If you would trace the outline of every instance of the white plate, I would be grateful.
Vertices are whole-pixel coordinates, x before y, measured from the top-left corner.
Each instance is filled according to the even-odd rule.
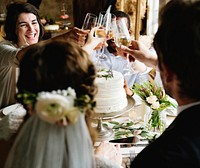
[[[14,104],[4,108],[2,112],[4,115],[7,115],[12,112],[16,112],[20,114],[18,115],[22,115],[22,116],[26,114],[26,111],[21,104],[17,103],[15,104]]]

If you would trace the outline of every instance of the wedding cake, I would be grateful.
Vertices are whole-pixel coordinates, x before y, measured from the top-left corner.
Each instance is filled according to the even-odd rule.
[[[98,90],[96,95],[95,98],[96,103],[95,112],[98,113],[106,113],[117,112],[121,110],[126,107],[128,103],[126,93],[124,87],[124,79],[123,75],[119,72],[115,71],[112,71],[112,73],[109,73],[105,71],[100,71],[102,72],[98,72],[97,77],[95,80],[96,85]]]

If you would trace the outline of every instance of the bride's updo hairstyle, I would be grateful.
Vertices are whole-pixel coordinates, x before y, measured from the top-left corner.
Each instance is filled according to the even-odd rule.
[[[76,93],[77,98],[83,95],[88,95],[92,101],[96,92],[96,87],[94,84],[94,80],[96,76],[95,68],[93,64],[89,59],[88,54],[81,48],[73,43],[68,42],[64,41],[51,41],[49,42],[44,42],[39,44],[35,44],[30,47],[25,54],[20,64],[20,73],[17,85],[18,89],[18,94],[24,92],[24,91],[36,94],[43,91],[51,91],[60,89],[62,90],[70,87],[74,89]],[[88,109],[85,116],[89,115],[90,116],[93,111],[92,109]],[[20,98],[18,102],[23,103],[26,109],[27,107]],[[86,117],[87,120],[90,117]]]
[[[62,41],[53,41],[46,43],[32,45],[25,54],[20,64],[20,74],[17,85],[19,91],[26,90],[31,92],[36,93],[43,91],[49,91],[61,89],[65,89],[69,87],[74,88],[78,97],[81,95],[88,94],[93,98],[96,88],[94,84],[94,80],[96,76],[95,68],[93,64],[89,59],[87,53],[79,47],[73,43]]]

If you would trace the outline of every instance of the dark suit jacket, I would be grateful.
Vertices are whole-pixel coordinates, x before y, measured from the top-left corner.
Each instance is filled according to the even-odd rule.
[[[131,168],[141,168],[145,167],[160,168],[200,168],[200,105],[196,105],[189,108],[181,112],[175,119],[168,128],[164,131],[162,135],[153,142],[147,146],[144,150],[139,153],[136,158],[132,161]]]

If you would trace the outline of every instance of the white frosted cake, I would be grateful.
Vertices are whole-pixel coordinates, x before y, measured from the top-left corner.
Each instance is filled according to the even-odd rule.
[[[98,89],[97,94],[95,97],[96,104],[95,111],[97,113],[106,113],[117,112],[121,110],[126,107],[128,103],[126,93],[124,87],[124,79],[123,75],[119,72],[115,71],[113,71],[113,77],[105,77],[109,75],[108,74],[106,71],[100,71],[102,72],[98,72],[97,78],[95,80],[95,84],[96,84]]]

